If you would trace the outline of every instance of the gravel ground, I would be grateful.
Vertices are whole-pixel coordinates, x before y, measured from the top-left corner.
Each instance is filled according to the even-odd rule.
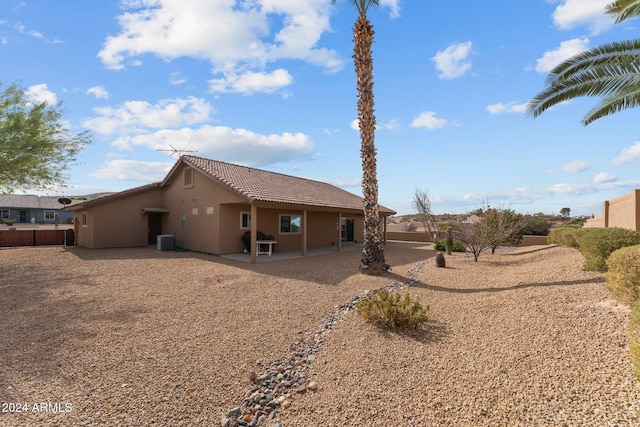
[[[460,254],[447,257],[447,269],[437,269],[430,258],[419,270],[414,267],[435,253],[422,244],[389,242],[384,253],[394,272],[381,278],[356,274],[360,254],[355,252],[252,265],[191,253],[158,252],[152,249],[86,250],[77,247],[0,249],[0,395],[0,426],[218,425],[230,408],[240,405],[251,391],[250,372],[260,373],[272,360],[289,356],[292,343],[300,341],[319,327],[336,306],[365,291],[383,287],[391,282],[408,283],[410,269],[418,280],[407,290],[430,307],[430,322],[414,334],[382,333],[351,312],[327,334],[309,371],[318,389],[291,396],[291,405],[267,425],[298,426],[392,425],[415,426],[446,425],[640,425],[640,382],[633,377],[627,341],[628,309],[609,300],[601,273],[582,272],[579,252],[562,247],[531,247],[508,253],[481,256],[479,262]]]
[[[53,426],[89,425],[96,426],[131,426],[219,425],[221,417],[232,407],[241,403],[250,387],[248,372],[260,372],[271,360],[289,355],[290,344],[305,338],[308,332],[317,329],[333,307],[366,290],[385,286],[389,279],[382,277],[373,278],[356,273],[360,255],[359,251],[252,265],[194,253],[159,252],[151,248],[89,250],[80,248],[41,247],[33,248],[0,249],[0,426],[44,425]],[[433,253],[422,244],[388,244],[388,260],[401,271],[403,265],[411,266]]]
[[[401,425],[406,426],[619,426],[640,425],[640,382],[633,377],[628,347],[628,308],[618,305],[607,297],[602,274],[581,271],[582,258],[579,252],[567,248],[538,246],[502,254],[481,256],[478,263],[463,255],[447,256],[447,269],[437,268],[429,261],[418,275],[419,281],[408,290],[430,308],[430,323],[415,334],[384,333],[365,323],[351,311],[346,321],[334,329],[314,363],[314,380],[319,386],[318,391],[301,397],[279,417],[285,426],[321,425],[326,426],[364,425],[375,426]]]

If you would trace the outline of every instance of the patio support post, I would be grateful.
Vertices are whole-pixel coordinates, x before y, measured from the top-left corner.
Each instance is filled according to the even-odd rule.
[[[307,252],[307,209],[303,210],[302,225],[302,256],[306,258]]]
[[[338,213],[337,234],[337,248],[338,252],[342,251],[342,230],[341,226],[342,222],[342,213],[340,212]]]
[[[258,220],[257,215],[257,208],[254,203],[251,206],[251,246],[250,250],[251,256],[251,262],[256,264],[257,260],[257,224]]]
[[[383,230],[383,244],[386,245],[387,239],[387,218],[386,216],[382,216]]]

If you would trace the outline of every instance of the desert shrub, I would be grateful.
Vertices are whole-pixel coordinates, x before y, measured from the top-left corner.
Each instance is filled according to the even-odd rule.
[[[566,227],[562,227],[558,228],[554,228],[550,230],[547,236],[547,242],[550,244],[561,244],[561,240],[560,235],[564,232],[565,228]]]
[[[607,267],[606,260],[613,252],[621,248],[640,244],[640,233],[632,230],[615,227],[611,228],[591,228],[580,237],[580,250],[585,259],[583,269],[590,271],[607,271]]]
[[[552,223],[544,218],[533,216],[535,217],[528,217],[522,232],[523,235],[530,235],[547,236],[551,228]]]
[[[0,219],[1,223],[3,223],[9,226],[13,225],[15,222],[15,220],[11,219]]]
[[[407,292],[403,297],[397,293],[391,293],[385,290],[379,290],[369,295],[360,302],[356,304],[356,311],[364,320],[381,328],[396,329],[400,330],[415,329],[428,320],[427,315],[428,306],[422,306],[417,298],[413,300]]]
[[[636,377],[640,379],[640,301],[636,301],[632,306],[630,314],[630,323],[629,327],[630,343],[630,349],[631,357],[634,368],[634,373]]]
[[[547,240],[549,244],[558,244],[569,247],[576,248],[580,248],[580,242],[581,236],[585,234],[588,230],[592,230],[594,229],[589,229],[565,226],[556,228],[550,230]]]
[[[466,250],[465,246],[464,245],[460,240],[454,238],[451,250],[454,252],[465,252]],[[435,246],[435,250],[440,251],[446,251],[446,244],[445,239],[440,239],[436,241]]]
[[[605,275],[608,290],[613,298],[623,303],[630,304],[637,300],[640,295],[640,244],[619,249],[611,253],[606,262],[608,271]]]

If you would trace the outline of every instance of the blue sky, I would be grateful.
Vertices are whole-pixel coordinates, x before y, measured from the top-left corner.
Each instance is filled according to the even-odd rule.
[[[72,195],[121,190],[161,180],[177,159],[163,149],[193,150],[195,155],[332,183],[360,195],[360,141],[356,126],[356,94],[352,55],[352,28],[357,12],[349,0],[264,0],[3,0],[0,6],[0,79],[5,83],[19,81],[36,101],[63,102],[70,131],[91,130],[94,140],[69,172],[69,187],[57,192]],[[603,11],[609,0],[432,1],[380,0],[380,6],[368,12],[375,29],[374,61],[379,191],[379,202],[401,214],[414,213],[412,197],[417,187],[428,192],[435,213],[465,213],[485,203],[506,205],[522,213],[556,213],[568,206],[574,215],[600,214],[602,203],[640,187],[640,142],[635,109],[623,112],[584,127],[579,121],[598,100],[581,98],[555,107],[534,120],[523,114],[526,103],[543,88],[547,72],[559,62],[578,52],[607,42],[637,38],[638,20],[615,26]]]

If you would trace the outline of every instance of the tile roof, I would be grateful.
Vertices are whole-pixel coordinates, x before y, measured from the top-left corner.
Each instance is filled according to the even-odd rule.
[[[162,183],[156,182],[136,187],[126,190],[114,193],[106,193],[96,198],[78,203],[72,203],[65,208],[68,210],[75,210],[92,206],[100,204],[108,201],[115,200],[142,192],[145,192],[151,189],[158,188]]]
[[[327,183],[287,175],[193,156],[183,155],[180,160],[203,173],[251,201],[258,201],[274,203],[292,204],[313,207],[336,208],[359,210],[363,210],[363,199],[360,197]],[[380,205],[380,213],[395,214],[393,210]]]
[[[53,210],[58,209],[62,209],[63,205],[58,202],[58,196],[48,196],[26,195],[13,195],[15,194],[6,195],[0,194],[0,207],[7,208],[39,209],[49,209]]]

